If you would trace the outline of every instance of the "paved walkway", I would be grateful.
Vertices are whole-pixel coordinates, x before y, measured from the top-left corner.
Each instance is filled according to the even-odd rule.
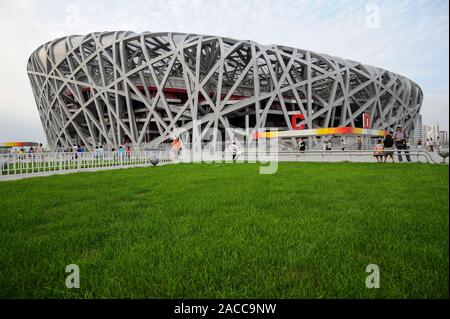
[[[355,162],[376,162],[376,159],[370,154],[342,154],[336,153],[326,154],[328,153],[320,154],[299,154],[301,153],[295,155],[291,154],[284,155],[280,154],[278,159],[281,161],[301,161],[324,162],[340,162],[344,161]],[[434,164],[443,163],[443,158],[436,153],[429,153],[429,157],[424,154],[420,155],[412,154],[410,156],[412,162],[427,163],[432,163]],[[398,155],[394,152],[394,159],[396,163],[399,163]],[[402,154],[403,163],[407,162],[404,154]],[[445,163],[448,165],[448,158]],[[390,157],[387,162],[391,162]]]

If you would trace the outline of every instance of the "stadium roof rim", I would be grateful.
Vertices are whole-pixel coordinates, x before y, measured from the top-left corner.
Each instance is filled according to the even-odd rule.
[[[353,64],[360,64],[367,68],[373,68],[379,70],[385,70],[385,69],[358,61],[340,57],[321,52],[297,48],[291,46],[274,44],[262,44],[252,40],[241,40],[229,37],[224,37],[212,35],[178,32],[156,32],[144,31],[140,33],[122,30],[123,31],[101,31],[91,32],[84,35],[70,35],[57,38],[51,41],[49,41],[40,46],[30,55],[29,59],[31,59],[34,54],[38,54],[40,60],[43,66],[46,64],[47,54],[46,48],[51,45],[56,65],[62,62],[68,52],[64,44],[64,41],[71,41],[72,47],[77,47],[82,43],[90,40],[91,35],[102,35],[101,42],[104,48],[115,42],[115,44],[124,40],[128,40],[145,35],[160,36],[178,35],[199,37],[197,36],[216,38],[220,37],[222,40],[237,43],[237,42],[254,43],[261,47],[282,49],[292,53],[294,50],[305,51],[309,51],[310,53],[329,58],[342,64],[350,63]],[[392,73],[407,79],[417,85],[418,84],[405,76],[396,72],[388,71]],[[122,35],[114,39],[114,35]],[[176,43],[181,41],[173,41]]]

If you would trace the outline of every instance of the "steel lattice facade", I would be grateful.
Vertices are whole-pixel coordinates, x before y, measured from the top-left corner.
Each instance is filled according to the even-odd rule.
[[[195,127],[202,134],[209,130],[226,134],[226,128],[234,128],[234,134],[245,134],[255,129],[266,128],[293,129],[291,119],[296,114],[302,114],[301,126],[307,128],[334,127],[363,127],[362,113],[369,115],[372,129],[385,129],[400,124],[408,131],[412,130],[423,100],[422,91],[416,83],[395,73],[356,62],[300,49],[275,45],[265,46],[252,41],[241,41],[222,37],[176,33],[101,32],[80,36],[67,36],[45,44],[37,49],[29,58],[27,70],[43,126],[51,149],[80,144],[92,149],[97,144],[110,149],[127,142],[137,147],[144,145],[157,145],[171,138],[175,134],[190,134]]]

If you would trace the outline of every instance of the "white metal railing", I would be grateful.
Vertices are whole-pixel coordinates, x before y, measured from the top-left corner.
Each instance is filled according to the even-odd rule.
[[[228,149],[217,151],[212,154],[207,150],[203,150],[194,156],[190,149],[185,148],[177,155],[168,148],[143,151],[136,151],[129,153],[107,152],[102,154],[93,152],[79,153],[42,153],[20,154],[0,154],[0,179],[18,178],[39,175],[48,175],[68,172],[72,172],[129,167],[150,166],[157,164],[155,160],[159,163],[213,161],[231,161],[233,153]],[[336,162],[344,161],[359,162],[376,162],[374,150],[338,150],[324,151],[311,150],[303,152],[297,151],[284,151],[267,149],[262,151],[255,148],[249,148],[238,151],[237,161],[303,161]],[[431,153],[421,150],[401,150],[401,155],[404,163],[408,161],[407,156],[414,162],[438,163],[439,159],[433,157]],[[399,151],[394,149],[393,154],[396,163],[398,160]],[[387,158],[388,163],[391,158]]]
[[[149,151],[138,151],[127,153],[110,152],[98,153],[93,152],[73,153],[36,153],[14,154],[0,154],[0,179],[15,175],[20,175],[25,176],[29,175],[46,174],[74,171],[79,171],[128,167],[149,166],[154,165],[156,160],[160,163],[168,163],[172,161],[170,151],[166,149],[157,149]]]
[[[350,161],[351,162],[377,162],[375,155],[374,150],[310,150],[302,152],[293,150],[265,149],[249,148],[238,150],[236,160],[253,162],[258,161],[289,161],[334,162]],[[392,153],[395,162],[399,162],[399,156],[400,154],[403,162],[439,163],[439,159],[434,156],[430,153],[422,150],[401,150],[393,149]],[[222,151],[217,151],[212,154],[207,150],[203,150],[202,154],[197,154],[196,161],[210,160],[217,161],[223,160],[228,161],[232,159],[233,155],[232,151],[226,149]],[[378,154],[379,158],[391,163],[392,159],[384,154]],[[192,154],[188,150],[184,150],[183,160],[189,159],[189,155],[193,158]]]
[[[381,158],[387,162],[393,161],[391,157],[387,157],[385,150],[378,154],[377,155],[374,150],[312,150],[303,152],[297,151],[281,151],[273,153],[269,151],[262,153],[253,151],[247,152],[243,152],[242,155],[248,158],[255,158],[263,156],[266,158],[275,157],[280,161],[310,161],[333,162],[345,161],[356,162],[376,162],[377,160],[376,155],[381,159]],[[414,162],[437,163],[436,159],[427,151],[414,149],[402,150],[393,149],[391,151],[395,162],[399,162],[399,156],[401,156],[402,162]]]

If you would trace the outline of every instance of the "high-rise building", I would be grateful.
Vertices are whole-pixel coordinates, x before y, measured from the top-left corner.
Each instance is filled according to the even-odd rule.
[[[449,141],[448,140],[448,133],[449,132],[445,131],[442,130],[438,132],[438,135],[442,143],[443,142]]]
[[[416,118],[414,127],[413,136],[414,142],[415,142],[419,139],[423,139],[423,131],[422,116],[420,113]]]
[[[437,123],[433,124],[429,124],[423,125],[423,129],[424,139],[431,139],[436,140],[438,136],[439,128],[439,124]]]

